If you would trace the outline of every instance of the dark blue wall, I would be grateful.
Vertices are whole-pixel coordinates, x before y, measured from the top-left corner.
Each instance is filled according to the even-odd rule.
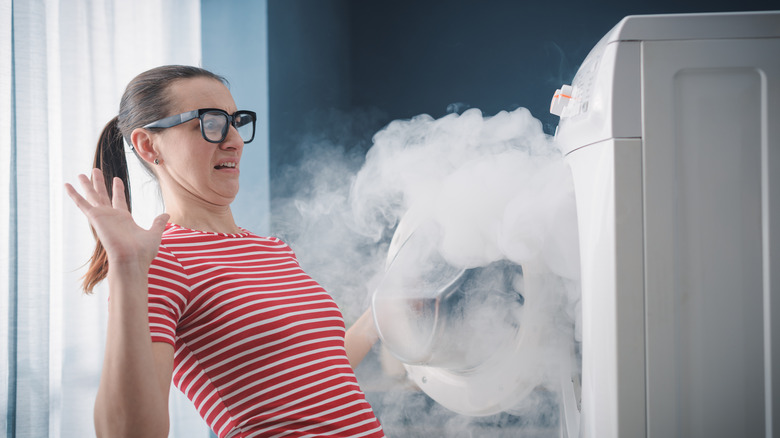
[[[340,137],[346,148],[367,149],[372,134],[392,120],[426,113],[438,118],[453,109],[479,108],[487,115],[524,106],[542,121],[547,132],[553,133],[558,119],[547,112],[553,92],[562,84],[570,82],[579,65],[596,42],[627,14],[705,12],[778,9],[777,1],[760,0],[726,1],[679,0],[583,2],[565,1],[531,3],[514,0],[396,0],[383,2],[362,0],[268,0],[270,149],[272,196],[284,194],[284,188],[273,186],[274,177],[296,163],[302,154],[302,138],[308,135]]]

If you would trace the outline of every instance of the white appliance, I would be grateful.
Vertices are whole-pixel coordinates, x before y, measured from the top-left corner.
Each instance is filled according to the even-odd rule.
[[[586,437],[768,437],[780,435],[780,12],[635,16],[624,18],[599,42],[584,61],[572,83],[557,92],[550,109],[561,117],[556,136],[573,174],[578,212],[582,277],[582,398],[580,435]]]

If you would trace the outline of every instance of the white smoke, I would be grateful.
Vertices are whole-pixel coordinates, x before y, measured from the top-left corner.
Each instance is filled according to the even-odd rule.
[[[531,374],[546,376],[540,383],[547,384],[555,380],[552,364],[568,361],[573,334],[579,266],[575,204],[570,172],[550,137],[543,133],[541,122],[522,108],[485,118],[477,108],[435,119],[426,115],[392,122],[374,136],[372,147],[364,157],[344,153],[350,146],[335,139],[311,141],[305,144],[304,159],[292,175],[307,185],[296,188],[294,197],[275,201],[274,215],[282,214],[280,236],[293,246],[304,268],[330,291],[342,307],[348,323],[369,307],[371,293],[381,284],[389,250],[396,254],[399,245],[389,246],[392,234],[432,229],[439,255],[450,265],[459,269],[484,267],[504,259],[533,270],[543,278],[541,290],[516,292],[532,297],[533,314],[526,321],[544,320],[544,327],[533,329],[548,341],[532,350],[533,365],[524,364]],[[426,408],[409,411],[384,391],[380,416],[387,430],[395,419],[407,425],[418,422],[454,425],[453,430],[464,430],[464,424],[479,430],[491,422],[452,416],[437,419],[413,416],[413,412],[443,412],[429,403]],[[549,400],[535,392],[516,408],[548,422],[557,421]],[[372,378],[383,382],[381,373],[368,373]],[[406,436],[419,436],[409,430],[396,432]],[[470,315],[485,315],[477,308]],[[492,422],[506,421],[501,415]],[[426,429],[418,423],[413,430]],[[370,388],[373,382],[360,382]],[[424,222],[435,226],[421,227]]]
[[[576,257],[576,217],[571,176],[559,152],[542,129],[541,123],[522,107],[512,112],[502,112],[492,117],[483,117],[478,109],[469,109],[461,115],[451,114],[435,121],[427,115],[392,123],[374,136],[374,144],[353,184],[350,198],[355,219],[361,233],[379,240],[386,229],[394,227],[408,210],[421,210],[439,224],[443,232],[441,250],[446,259],[456,265],[466,267],[482,266],[503,258],[523,264],[542,258],[557,273],[576,280],[579,266]],[[567,257],[556,257],[564,252]]]

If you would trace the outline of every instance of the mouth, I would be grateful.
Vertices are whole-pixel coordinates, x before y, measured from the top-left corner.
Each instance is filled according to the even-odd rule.
[[[234,161],[226,161],[220,163],[215,166],[214,165],[214,169],[219,170],[229,169],[233,170],[237,170],[238,168],[238,163]]]

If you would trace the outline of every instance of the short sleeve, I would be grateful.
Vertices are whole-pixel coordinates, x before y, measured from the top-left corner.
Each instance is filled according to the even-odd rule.
[[[300,267],[300,263],[294,251],[287,243],[276,237],[272,237],[268,239],[280,245],[281,245],[280,250],[281,253],[285,253],[289,255],[292,260]]]
[[[189,295],[188,278],[186,273],[174,254],[162,244],[149,269],[148,282],[148,302],[149,322],[152,340],[154,342],[165,342],[175,346],[175,337],[176,327],[187,303]]]

